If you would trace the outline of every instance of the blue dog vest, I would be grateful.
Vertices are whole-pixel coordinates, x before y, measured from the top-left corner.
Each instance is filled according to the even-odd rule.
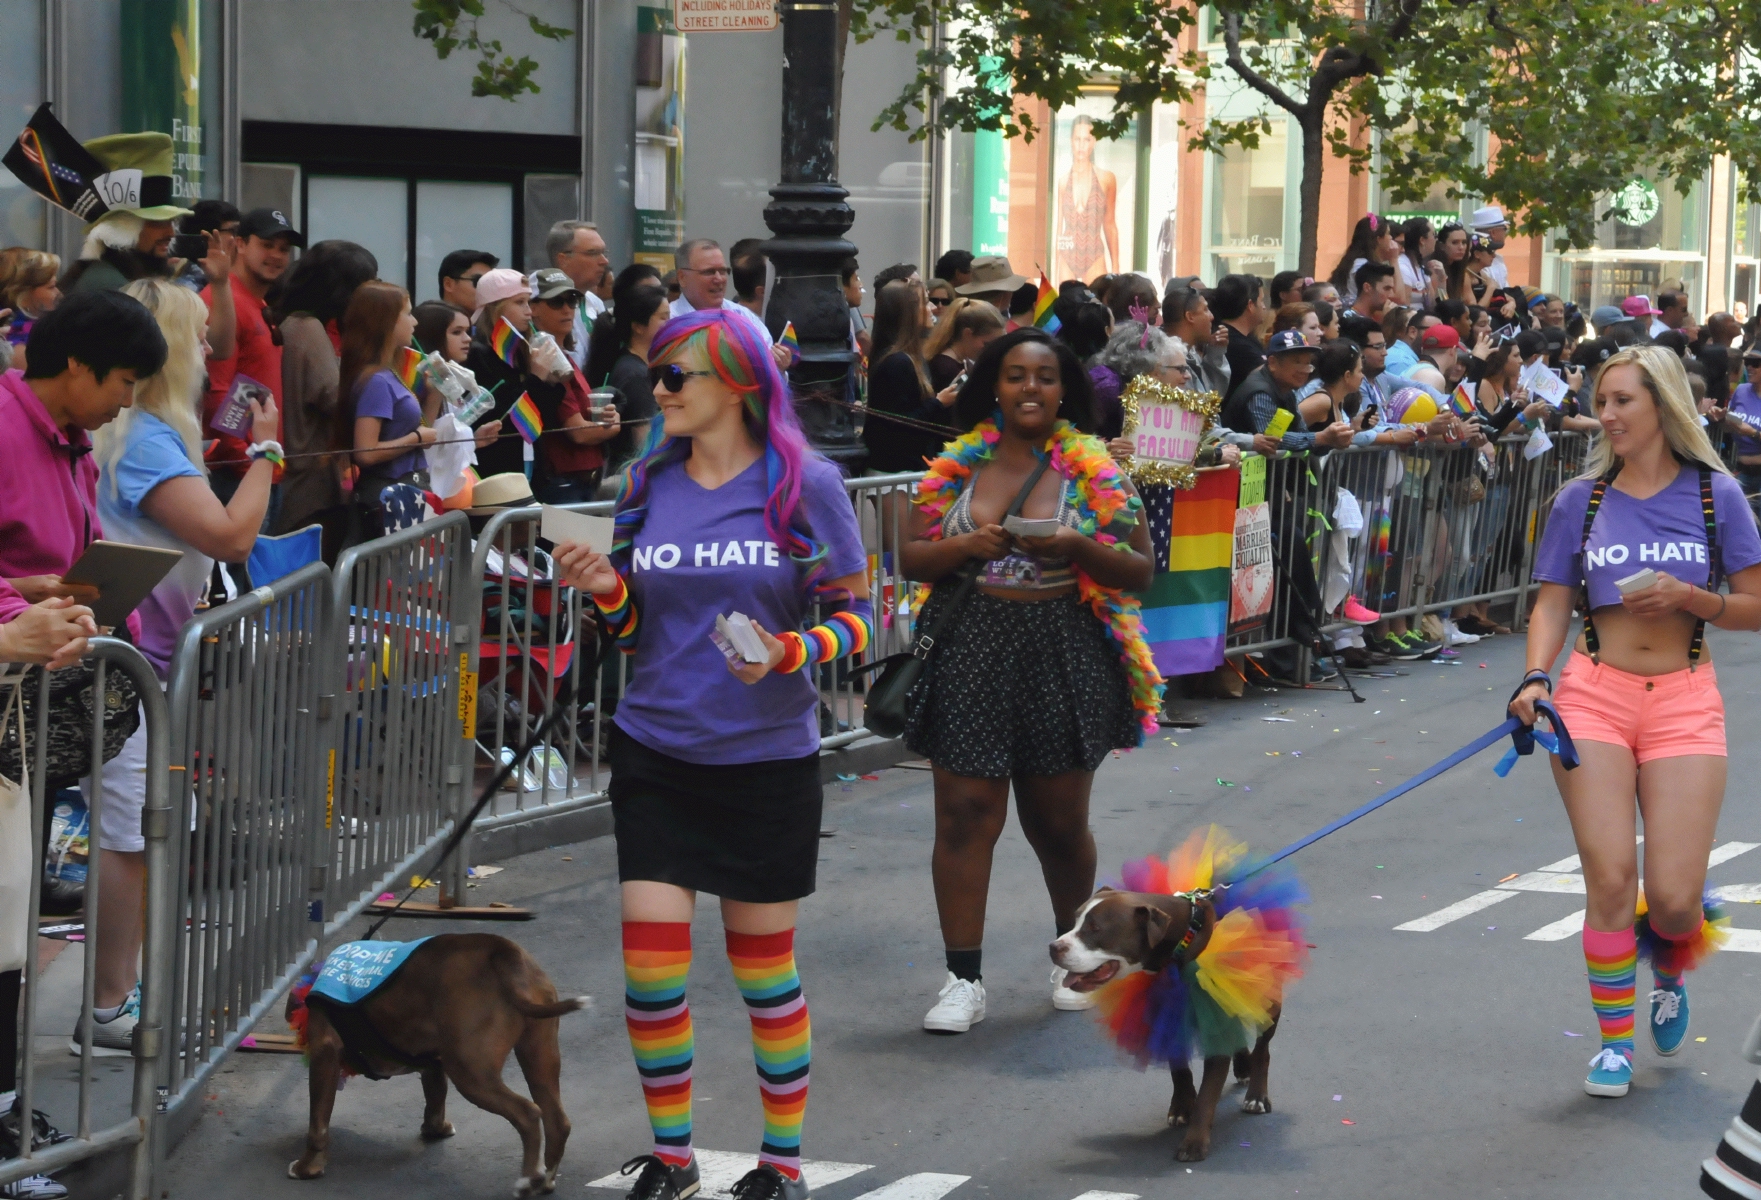
[[[412,952],[430,938],[425,938],[410,942],[357,941],[340,944],[330,952],[311,990],[311,994],[321,996],[340,1005],[357,1005],[393,977]]]

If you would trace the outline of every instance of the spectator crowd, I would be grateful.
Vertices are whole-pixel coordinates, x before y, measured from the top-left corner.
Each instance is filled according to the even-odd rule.
[[[658,410],[648,359],[669,319],[716,308],[751,326],[784,370],[794,361],[763,320],[772,271],[760,239],[683,241],[668,272],[642,262],[619,266],[592,222],[560,221],[547,234],[544,266],[522,273],[485,251],[457,248],[439,262],[435,299],[417,304],[358,243],[308,240],[280,211],[202,199],[190,208],[114,209],[92,228],[77,262],[22,247],[0,250],[0,306],[9,322],[0,345],[0,445],[11,483],[0,495],[0,663],[71,667],[97,630],[88,590],[63,578],[94,540],[179,550],[179,564],[115,634],[134,642],[165,682],[181,629],[200,608],[250,587],[253,552],[318,525],[323,558],[394,529],[407,496],[435,508],[473,508],[472,480],[514,477],[498,494],[562,503],[600,498],[643,449]],[[1355,447],[1465,446],[1492,465],[1498,440],[1597,429],[1587,403],[1596,368],[1624,346],[1652,342],[1682,357],[1707,425],[1720,435],[1747,494],[1761,493],[1761,316],[1744,325],[1722,311],[1698,320],[1681,285],[1585,312],[1562,297],[1512,283],[1500,253],[1509,224],[1491,205],[1462,224],[1363,216],[1329,275],[1178,277],[1164,287],[1131,273],[1057,282],[1052,303],[1004,257],[950,249],[925,273],[915,264],[891,264],[873,275],[871,317],[859,262],[841,267],[869,473],[919,472],[958,431],[953,410],[973,367],[991,341],[1025,326],[1053,327],[1093,384],[1092,432],[1129,463],[1124,393],[1139,376],[1217,398],[1219,418],[1199,450],[1198,466],[1232,466],[1245,455],[1318,457]],[[134,729],[109,762],[96,848],[106,872],[90,1036],[98,1054],[128,1054],[138,1013],[145,735]],[[1455,645],[1508,631],[1483,604],[1465,604],[1434,624],[1383,618],[1368,597],[1332,598],[1298,543],[1280,550],[1280,586],[1296,591],[1337,669],[1451,654]],[[40,1142],[60,1137],[44,1116],[17,1112],[12,1053],[0,1050],[0,1157],[11,1157],[25,1128]],[[17,970],[0,972],[0,1046],[16,1046]],[[457,380],[478,406],[470,422],[456,421],[439,379]],[[66,1189],[37,1176],[3,1193],[51,1199]],[[530,405],[546,433],[533,446],[514,429]],[[78,787],[79,773],[50,777],[51,798]],[[475,454],[475,472],[458,470],[460,442]]]

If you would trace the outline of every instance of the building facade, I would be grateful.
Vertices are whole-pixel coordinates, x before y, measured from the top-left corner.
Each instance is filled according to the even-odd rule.
[[[0,108],[20,126],[44,99],[78,138],[152,129],[176,138],[179,194],[280,207],[310,239],[347,238],[373,249],[385,279],[410,287],[417,301],[436,295],[438,260],[453,248],[485,249],[521,270],[543,265],[543,237],[554,220],[577,217],[598,223],[617,266],[641,257],[667,264],[681,236],[769,237],[761,216],[779,169],[782,32],[676,33],[666,0],[523,0],[520,8],[490,3],[480,33],[536,60],[539,91],[512,101],[471,95],[475,56],[460,49],[443,62],[413,31],[410,0],[15,0],[0,7]],[[857,217],[852,233],[868,270],[927,254],[927,146],[868,126],[911,69],[911,47],[877,42],[849,49],[841,138],[842,177]],[[0,170],[0,244],[52,248],[70,260],[80,244],[79,226]],[[562,41],[539,38],[526,26],[524,13],[570,32]]]

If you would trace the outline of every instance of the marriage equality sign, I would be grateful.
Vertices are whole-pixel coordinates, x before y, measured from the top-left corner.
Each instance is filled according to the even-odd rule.
[[[1273,597],[1274,571],[1270,529],[1270,513],[1266,495],[1266,459],[1255,454],[1243,456],[1240,466],[1240,488],[1235,514],[1229,628],[1231,634],[1261,626],[1269,616]]]

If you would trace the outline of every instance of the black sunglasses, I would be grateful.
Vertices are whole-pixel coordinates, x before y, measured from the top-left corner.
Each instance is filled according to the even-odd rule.
[[[708,377],[714,375],[713,371],[687,371],[675,363],[657,367],[650,367],[649,372],[650,387],[659,387],[670,393],[677,394],[682,390],[685,380],[690,377]]]

